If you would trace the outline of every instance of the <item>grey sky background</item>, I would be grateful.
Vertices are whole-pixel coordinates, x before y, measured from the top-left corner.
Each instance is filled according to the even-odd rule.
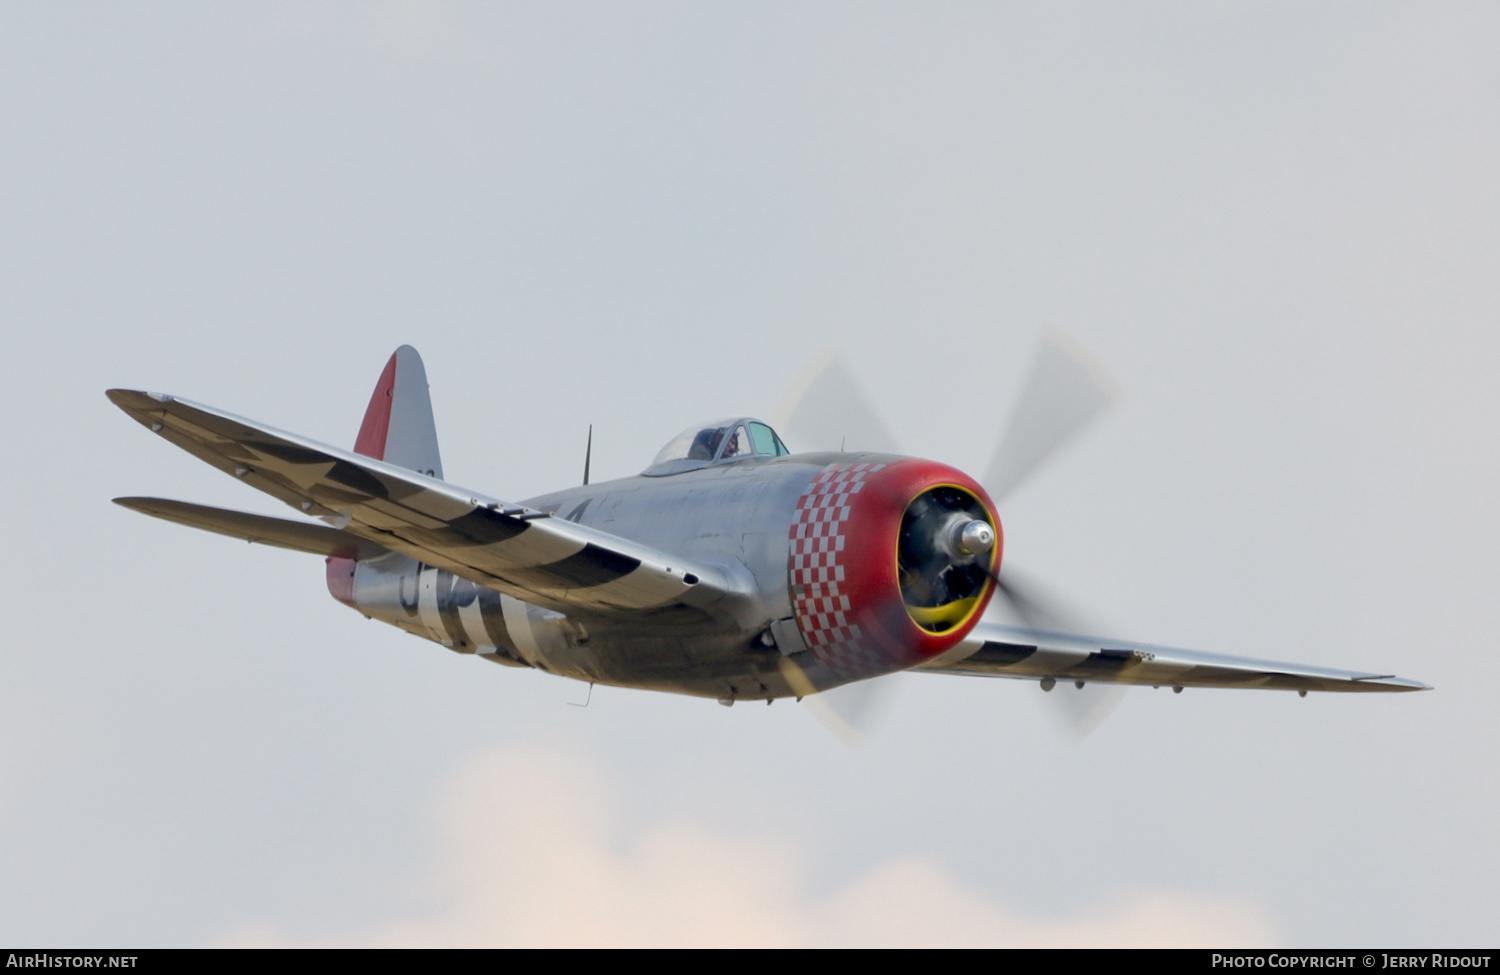
[[[0,14],[0,389],[8,470],[0,713],[0,938],[34,944],[513,942],[1254,941],[1290,945],[1494,945],[1500,932],[1500,719],[1496,716],[1500,386],[1500,10],[1489,4],[205,5],[8,5]],[[326,596],[320,560],[187,531],[115,508],[109,497],[142,493],[280,514],[279,506],[147,435],[103,398],[110,385],[170,391],[330,442],[350,444],[381,365],[405,341],[425,356],[448,478],[511,499],[577,482],[591,422],[596,480],[636,473],[677,430],[704,416],[770,414],[820,348],[838,345],[908,450],[982,472],[1044,325],[1065,329],[1110,367],[1126,393],[1116,410],[1004,506],[1008,558],[1124,638],[1413,676],[1438,690],[1399,697],[1137,690],[1081,745],[1059,736],[1034,684],[904,675],[871,742],[850,751],[792,703],[751,709],[600,687],[582,710],[584,686],[486,665],[361,619]]]

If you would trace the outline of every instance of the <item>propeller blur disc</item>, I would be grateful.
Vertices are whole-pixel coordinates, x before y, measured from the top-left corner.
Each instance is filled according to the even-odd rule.
[[[896,441],[869,402],[861,388],[833,348],[829,347],[816,357],[787,395],[778,411],[775,426],[794,450],[817,451],[872,451],[884,453],[899,453]]]
[[[981,483],[996,502],[1003,498],[1044,465],[1061,448],[1119,397],[1119,388],[1107,371],[1072,339],[1054,329],[1041,342],[1031,372],[1011,414],[1010,422]]]
[[[1114,379],[1089,353],[1063,333],[1053,330],[1046,334],[982,484],[997,502],[1039,469],[1120,396]],[[812,361],[782,402],[775,425],[794,449],[899,452],[897,443],[844,363],[830,346]],[[809,685],[805,699],[816,716],[845,742],[857,745],[893,683],[889,675],[815,694]],[[997,602],[1021,623],[1035,629],[1080,633],[1079,614],[1005,570],[995,576]],[[1124,694],[1123,686],[1089,684],[1080,689],[1064,682],[1050,697],[1049,704],[1069,737],[1080,741],[1102,722]],[[921,582],[934,589],[926,561],[913,555],[902,585],[904,594]],[[983,553],[993,541],[960,538],[968,523],[961,517],[952,526],[963,552]],[[783,666],[795,688],[801,671],[788,659]]]
[[[996,577],[996,602],[1022,625],[1032,630],[1083,633],[1100,629],[1084,618],[1082,613],[1023,576],[1019,577],[1013,568],[1006,568],[1002,577]],[[1127,689],[1126,685],[1088,681],[1078,688],[1073,681],[1049,679],[1042,684],[1042,690],[1048,691],[1046,706],[1064,734],[1074,742],[1081,742],[1099,726],[1119,704]]]

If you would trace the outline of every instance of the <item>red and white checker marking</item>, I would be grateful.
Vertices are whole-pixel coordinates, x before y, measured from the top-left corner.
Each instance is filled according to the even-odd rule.
[[[790,530],[791,550],[790,572],[795,616],[810,650],[819,661],[840,676],[851,678],[881,670],[881,659],[861,640],[861,628],[851,620],[851,603],[848,592],[849,568],[843,555],[846,541],[844,533],[852,508],[852,499],[865,485],[865,478],[885,465],[872,463],[832,464],[815,476],[798,502]]]

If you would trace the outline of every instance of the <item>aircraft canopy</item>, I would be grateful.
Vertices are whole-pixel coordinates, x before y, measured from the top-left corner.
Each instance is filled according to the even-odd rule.
[[[790,452],[769,425],[752,418],[728,418],[693,425],[669,441],[643,473],[653,476],[668,475],[701,468],[716,463],[736,461],[752,457],[771,457],[784,455]]]

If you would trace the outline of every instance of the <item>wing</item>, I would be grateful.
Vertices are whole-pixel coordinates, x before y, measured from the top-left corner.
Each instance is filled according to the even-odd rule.
[[[982,620],[958,648],[919,670],[979,676],[1181,687],[1219,687],[1356,692],[1389,692],[1431,690],[1427,685],[1390,674],[1365,673],[1246,658],[1016,627]]]
[[[705,607],[739,589],[719,567],[694,562],[520,505],[508,504],[413,471],[287,433],[205,406],[162,394],[110,389],[108,398],[133,418],[191,454],[310,515],[329,520],[340,530],[525,601],[561,610],[576,609],[613,614],[679,606]],[[171,519],[194,525],[187,517]]]
[[[113,498],[115,504],[161,519],[247,541],[314,554],[355,559],[374,558],[389,551],[382,546],[334,528],[166,499],[135,497]]]

